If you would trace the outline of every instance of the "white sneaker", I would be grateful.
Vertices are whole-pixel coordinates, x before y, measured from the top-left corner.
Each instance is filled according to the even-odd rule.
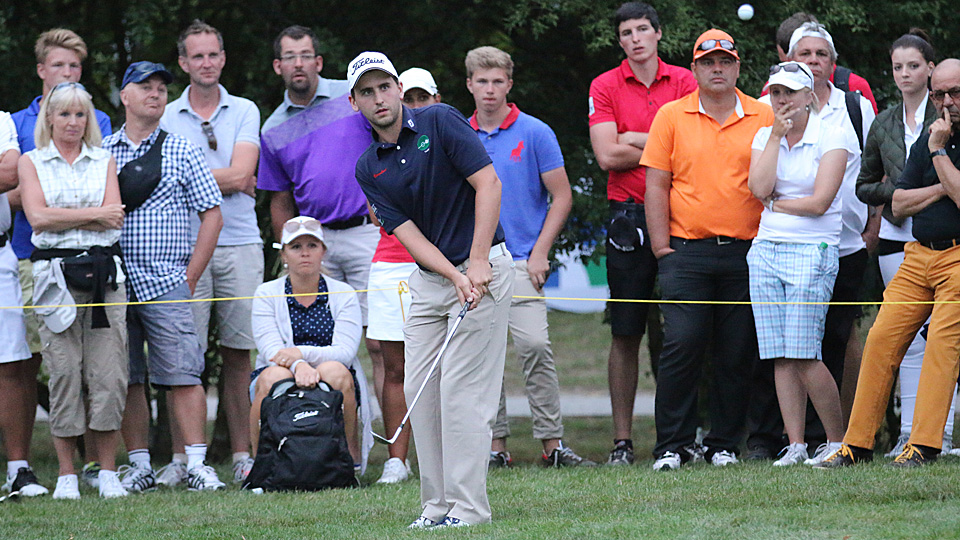
[[[124,497],[128,496],[129,492],[123,487],[118,474],[114,471],[104,470],[100,470],[98,481],[99,496],[103,498],[108,499]]]
[[[889,458],[894,458],[898,456],[902,453],[904,446],[909,440],[909,434],[901,434],[898,438],[894,446],[885,456]]]
[[[828,441],[828,442],[819,446],[814,454],[811,458],[805,460],[803,464],[814,466],[821,464],[829,457],[840,449],[843,444],[842,442],[832,442]]]
[[[667,451],[657,459],[653,465],[653,469],[657,471],[663,471],[679,469],[682,463],[680,455],[674,452]]]
[[[244,482],[249,474],[253,466],[255,460],[251,457],[247,457],[233,464],[233,482],[239,484]]]
[[[422,515],[419,517],[406,528],[411,529],[431,529],[439,526],[441,522],[437,522],[430,519]]]
[[[54,499],[63,500],[76,500],[80,499],[79,484],[78,478],[76,474],[71,474],[58,477],[57,484],[53,496]]]
[[[393,484],[402,482],[408,479],[409,474],[405,463],[399,458],[389,458],[384,464],[382,476],[380,478],[376,483],[381,484]]]
[[[129,492],[133,493],[138,492],[149,492],[157,489],[157,483],[155,473],[149,465],[142,466],[134,464],[132,465],[123,465],[118,468],[117,472],[120,477],[122,486]]]
[[[737,464],[738,460],[735,453],[725,450],[721,450],[714,453],[710,460],[713,466],[721,467],[733,464]]]
[[[779,467],[799,464],[808,459],[807,445],[804,443],[791,443],[781,451],[781,457],[772,464]]]
[[[187,473],[186,464],[179,461],[173,461],[158,470],[156,474],[157,478],[156,482],[159,486],[170,487],[174,487],[186,481],[187,477]]]
[[[188,471],[187,483],[189,491],[215,491],[225,487],[224,483],[220,481],[215,471],[211,466],[201,463]]]
[[[956,448],[952,448],[950,451],[949,449],[948,455],[953,456],[960,456],[960,447]]]

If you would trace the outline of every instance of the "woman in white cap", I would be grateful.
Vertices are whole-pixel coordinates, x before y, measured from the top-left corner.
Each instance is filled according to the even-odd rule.
[[[65,82],[56,86],[42,101],[35,130],[36,148],[20,158],[19,171],[23,209],[33,229],[32,242],[37,249],[32,253],[36,304],[69,306],[78,304],[126,302],[126,293],[118,243],[125,215],[120,196],[116,163],[110,153],[100,147],[101,133],[95,119],[91,97],[79,83]],[[67,307],[38,309],[43,360],[50,374],[50,427],[59,462],[59,477],[53,497],[57,499],[76,499],[80,497],[73,461],[77,438],[90,430],[100,463],[98,492],[106,499],[128,495],[117,476],[114,460],[126,401],[128,374],[126,308],[123,304],[103,307]]]
[[[838,249],[841,227],[841,202],[838,196],[848,156],[842,136],[820,121],[813,74],[804,63],[786,62],[772,67],[767,86],[775,116],[774,125],[760,129],[754,139],[748,185],[754,195],[764,203],[759,230],[747,257],[750,276],[750,289],[761,361],[774,361],[775,384],[784,424],[790,442],[774,465],[781,466],[806,462],[811,465],[817,457],[809,459],[804,438],[806,403],[809,396],[826,430],[828,443],[823,450],[827,455],[839,446],[843,435],[842,417],[837,386],[828,369],[820,360],[825,317],[838,269]]]
[[[252,327],[258,351],[256,366],[251,375],[251,405],[250,421],[252,445],[256,451],[259,437],[260,405],[275,382],[292,377],[300,387],[314,387],[321,380],[343,394],[345,428],[350,454],[362,474],[372,439],[365,376],[356,357],[362,332],[360,307],[354,289],[347,284],[321,274],[323,258],[326,252],[321,223],[313,218],[302,216],[290,219],[283,225],[280,256],[289,274],[258,286],[252,306]],[[358,387],[364,438],[362,446],[358,437]]]

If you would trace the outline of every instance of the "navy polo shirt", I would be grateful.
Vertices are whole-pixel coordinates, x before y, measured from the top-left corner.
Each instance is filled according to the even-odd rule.
[[[493,162],[467,121],[457,110],[445,104],[437,104],[413,110],[403,106],[403,124],[397,143],[391,144],[374,141],[357,162],[356,177],[378,219],[388,233],[407,221],[413,221],[425,236],[455,266],[469,259],[474,233],[476,192],[465,179]],[[493,240],[494,245],[504,241],[504,232],[499,223]]]
[[[948,197],[944,197],[916,213],[913,217],[912,235],[920,242],[940,241],[960,238],[960,213],[955,202]],[[896,185],[900,189],[914,189],[932,186],[941,182],[930,156],[928,144],[930,135],[926,131],[915,142]],[[950,160],[956,166],[960,165],[960,135],[952,135],[947,142],[945,149]]]

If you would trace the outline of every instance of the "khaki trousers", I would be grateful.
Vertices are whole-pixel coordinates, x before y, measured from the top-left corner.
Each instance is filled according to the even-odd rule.
[[[487,464],[503,375],[508,313],[511,301],[514,270],[509,254],[491,259],[493,279],[478,306],[466,315],[425,388],[410,418],[420,467],[422,515],[437,522],[449,515],[474,525],[491,521],[491,511],[486,491]],[[407,404],[411,402],[425,377],[461,307],[452,283],[439,275],[419,269],[410,276],[412,303],[404,328],[406,364],[404,388]],[[465,271],[466,263],[458,269]]]
[[[931,317],[917,395],[911,443],[941,449],[944,428],[957,380],[960,355],[960,303],[906,305],[886,304],[882,306],[867,338],[854,404],[844,442],[859,447],[873,449],[875,435],[882,421],[894,377],[907,350],[917,332],[927,319]],[[903,302],[960,301],[960,247],[939,251],[927,248],[914,241],[906,244],[904,261],[884,292],[884,302]]]
[[[533,437],[539,440],[558,439],[563,437],[558,378],[548,333],[547,307],[541,291],[537,291],[529,277],[526,261],[516,261],[513,295],[539,297],[540,298],[513,298],[509,313],[508,324],[524,377],[526,394],[533,421]],[[493,430],[493,438],[505,438],[511,435],[506,410],[506,397],[501,385],[500,404]]]

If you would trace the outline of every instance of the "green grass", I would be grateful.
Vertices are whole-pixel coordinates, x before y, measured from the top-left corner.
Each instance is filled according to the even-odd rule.
[[[196,494],[181,490],[163,491],[103,502],[85,487],[82,501],[55,501],[48,497],[0,505],[0,538],[5,539],[207,539],[382,539],[426,537],[516,539],[648,538],[733,539],[939,539],[960,537],[960,460],[951,457],[919,470],[895,471],[878,463],[840,471],[817,471],[799,467],[776,471],[769,463],[736,465],[722,470],[698,464],[670,473],[655,473],[651,469],[652,419],[636,420],[638,464],[633,467],[612,469],[544,470],[535,466],[539,443],[519,434],[530,432],[529,420],[516,419],[511,446],[518,467],[492,471],[488,481],[494,524],[456,531],[416,532],[403,528],[419,513],[418,482],[316,493],[251,495],[233,487],[222,493]],[[607,439],[594,434],[610,432],[609,418],[567,419],[567,440],[585,455],[600,460],[607,450]],[[57,471],[45,426],[39,428],[33,462],[41,479],[49,486]],[[364,482],[375,481],[386,452],[379,446]]]

